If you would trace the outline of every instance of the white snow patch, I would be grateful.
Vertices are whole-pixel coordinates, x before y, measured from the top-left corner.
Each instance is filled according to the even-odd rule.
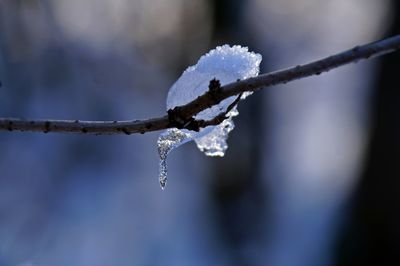
[[[259,72],[259,66],[262,59],[261,55],[253,52],[249,52],[247,47],[223,45],[217,47],[201,57],[196,65],[188,67],[177,81],[173,85],[169,91],[167,99],[167,110],[186,104],[207,92],[209,83],[214,78],[220,81],[221,86],[225,85],[229,83],[257,76]],[[224,156],[226,150],[228,146],[226,142],[229,132],[235,127],[231,118],[239,114],[235,106],[227,115],[229,117],[219,125],[206,127],[197,132],[184,129],[169,129],[161,134],[157,143],[161,161],[160,166],[164,166],[160,170],[160,183],[163,189],[166,183],[166,158],[168,153],[173,149],[191,140],[195,141],[198,148],[208,156]],[[226,99],[220,103],[197,114],[194,118],[199,119],[210,120],[226,109],[237,98],[233,96]],[[241,99],[245,99],[252,92],[247,92],[242,95]]]

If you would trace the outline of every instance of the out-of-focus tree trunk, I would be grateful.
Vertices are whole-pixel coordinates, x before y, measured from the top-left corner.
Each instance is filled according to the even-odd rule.
[[[400,65],[400,54],[396,53],[382,58],[380,73],[378,77],[372,104],[372,125],[369,146],[365,159],[365,166],[363,175],[350,210],[351,215],[345,222],[344,226],[345,230],[342,239],[338,243],[338,258],[337,265],[398,265],[400,257],[400,89],[399,73]],[[398,1],[392,1],[394,18],[388,35],[400,34],[400,5]]]
[[[232,265],[251,265],[251,258],[246,253],[246,249],[256,243],[256,247],[260,247],[260,233],[265,225],[264,221],[266,196],[262,186],[259,174],[260,154],[261,143],[263,134],[262,123],[262,97],[249,97],[245,102],[239,105],[240,115],[234,119],[236,128],[230,135],[228,140],[229,148],[224,158],[211,159],[213,166],[210,188],[212,204],[215,205],[217,231],[222,237],[226,243],[227,251],[232,260]],[[249,50],[256,50],[253,45],[252,38],[245,29],[242,17],[247,1],[236,1],[220,0],[211,2],[214,8],[214,36],[213,40],[214,46],[224,44],[249,46]]]

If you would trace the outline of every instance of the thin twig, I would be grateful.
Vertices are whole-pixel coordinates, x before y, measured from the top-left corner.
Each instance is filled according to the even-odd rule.
[[[192,119],[184,128],[198,132],[201,128],[204,128],[208,126],[214,126],[219,124],[229,117],[228,114],[235,106],[237,106],[240,100],[243,93],[240,93],[234,101],[229,105],[225,111],[221,112],[213,118],[209,120],[198,120]]]
[[[211,89],[188,104],[169,110],[168,115],[162,117],[145,120],[121,121],[90,121],[68,120],[27,120],[8,118],[0,118],[0,131],[23,131],[44,132],[77,133],[101,135],[143,133],[174,127],[178,124],[184,128],[188,128],[193,120],[195,115],[211,106],[218,104],[223,100],[232,96],[237,95],[246,91],[254,91],[274,85],[287,83],[299,79],[320,74],[350,63],[355,63],[363,59],[367,59],[389,53],[400,49],[400,34],[396,36],[372,43],[361,46],[357,46],[352,49],[303,65],[299,65],[288,69],[261,75],[248,79],[231,83],[216,89]]]

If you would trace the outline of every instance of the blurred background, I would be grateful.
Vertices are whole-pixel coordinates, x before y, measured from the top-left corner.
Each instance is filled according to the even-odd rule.
[[[235,119],[236,129],[230,134],[228,151],[224,158],[207,158],[190,142],[169,155],[169,182],[164,192],[158,183],[158,159],[156,143],[159,132],[127,136],[92,136],[6,132],[0,133],[0,265],[34,266],[39,265],[235,265],[313,266],[326,265],[400,265],[400,89],[397,72],[400,66],[399,52],[384,57],[340,68],[329,73],[257,92],[239,105],[240,116]],[[263,56],[261,73],[304,63],[365,43],[399,33],[400,3],[394,0],[194,0],[0,0],[0,117],[106,120],[148,118],[164,114],[166,96],[169,88],[187,66],[195,64],[200,56],[216,46],[227,43],[244,45]]]

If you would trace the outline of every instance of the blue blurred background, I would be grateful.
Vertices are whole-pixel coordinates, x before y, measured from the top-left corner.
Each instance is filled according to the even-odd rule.
[[[257,92],[239,106],[240,116],[235,118],[236,128],[230,135],[227,155],[223,158],[207,158],[191,143],[176,150],[169,156],[169,182],[165,191],[161,191],[158,182],[157,132],[143,135],[119,136],[92,136],[6,132],[0,133],[0,265],[36,266],[59,265],[239,265],[309,266],[326,265],[398,265],[400,250],[400,98],[398,75],[400,60],[398,53],[379,59],[348,66],[314,77]],[[166,94],[169,88],[187,66],[195,64],[200,56],[216,46],[227,43],[244,45],[263,55],[262,73],[300,64],[399,32],[399,1],[353,0],[194,0],[0,0],[0,117],[106,120],[148,118],[164,114]]]

